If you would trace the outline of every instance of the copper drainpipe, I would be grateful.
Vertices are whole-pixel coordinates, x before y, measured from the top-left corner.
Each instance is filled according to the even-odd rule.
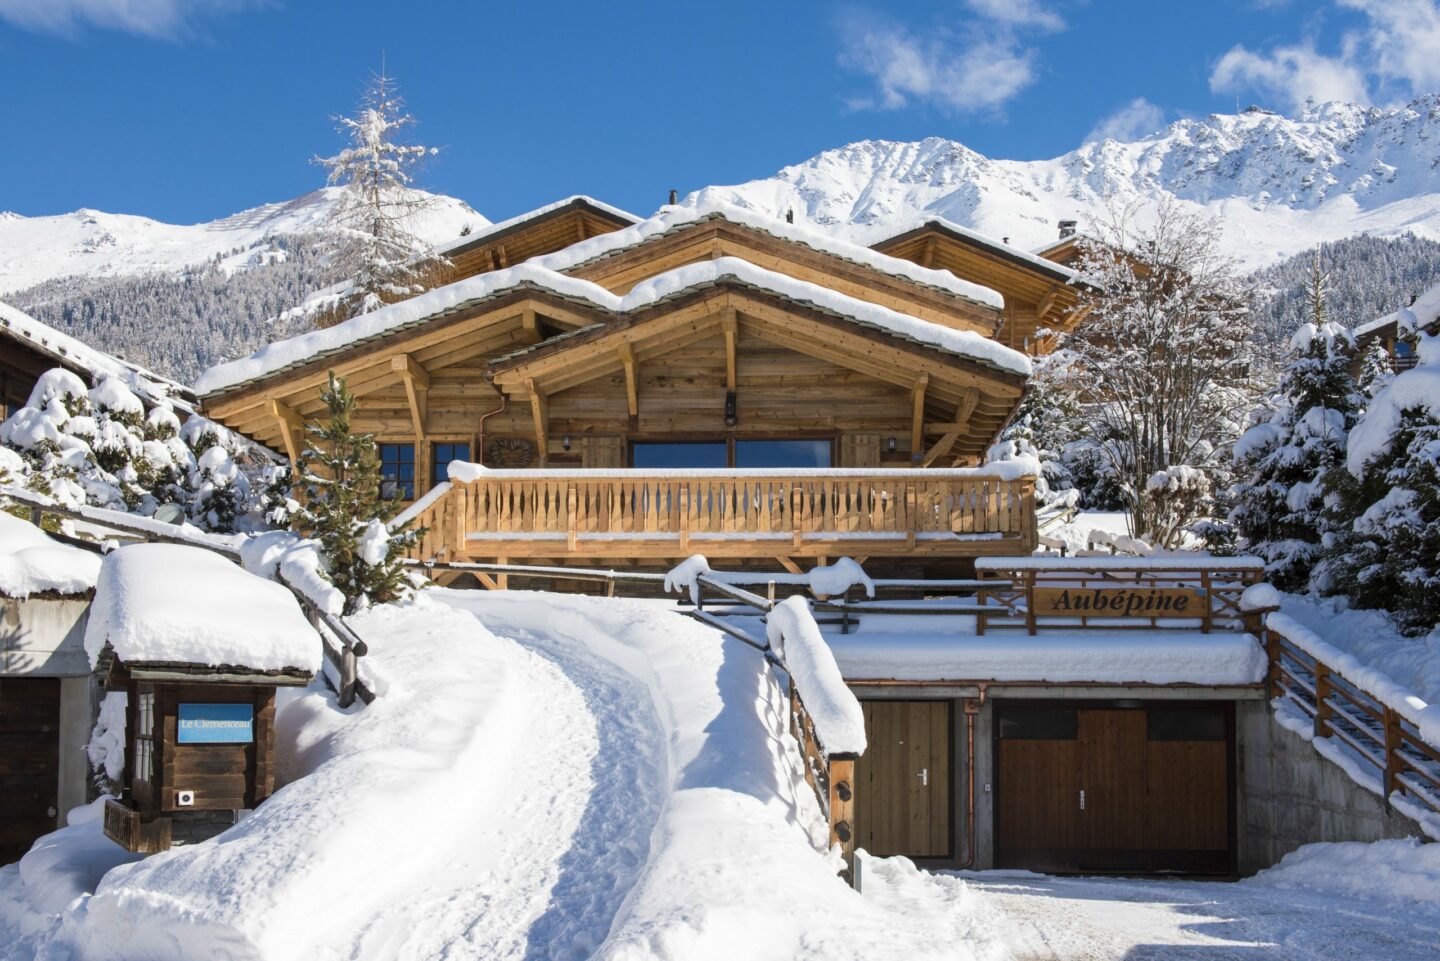
[[[978,697],[964,699],[963,706],[966,725],[967,759],[966,773],[968,784],[966,860],[958,865],[958,869],[970,869],[976,861],[977,825],[975,806],[976,801],[975,776],[975,719],[985,702],[988,685],[983,682],[978,685]]]
[[[484,456],[485,422],[488,418],[505,410],[508,405],[508,395],[497,389],[500,394],[501,401],[499,407],[482,415],[479,419],[477,435],[477,448],[475,455],[474,463],[483,465]]]

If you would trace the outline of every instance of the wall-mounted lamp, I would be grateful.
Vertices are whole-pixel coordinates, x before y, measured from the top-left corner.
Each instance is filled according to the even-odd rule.
[[[732,427],[736,425],[738,420],[737,411],[736,391],[728,391],[726,395],[724,415],[724,421],[727,426]]]
[[[888,437],[887,446],[888,452],[895,452],[897,448],[897,442],[895,436]]]
[[[562,435],[562,449],[567,452],[571,450],[571,439],[569,433]]]

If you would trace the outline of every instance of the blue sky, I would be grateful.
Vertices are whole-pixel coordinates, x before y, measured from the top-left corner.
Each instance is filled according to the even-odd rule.
[[[191,223],[304,193],[324,180],[309,158],[340,146],[330,115],[351,109],[382,54],[420,123],[416,137],[443,149],[424,174],[423,186],[463,198],[495,220],[579,191],[646,214],[664,200],[665,191],[749,180],[855,139],[948,136],[991,156],[1022,159],[1055,156],[1098,134],[1137,135],[1171,120],[1257,102],[1290,112],[1308,96],[1392,104],[1440,87],[1440,19],[1435,0],[1149,0],[912,0],[906,3],[732,2],[507,2],[331,0],[0,0],[0,82],[6,101],[0,157],[0,207],[32,216],[87,207]]]

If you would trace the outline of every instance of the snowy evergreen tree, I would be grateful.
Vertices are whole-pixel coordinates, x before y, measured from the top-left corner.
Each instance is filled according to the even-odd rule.
[[[1097,226],[1096,239],[1084,245],[1080,267],[1096,285],[1081,297],[1087,320],[1062,341],[1063,386],[1077,402],[1084,422],[1082,435],[1094,444],[1120,491],[1135,537],[1165,536],[1157,544],[1168,547],[1197,516],[1176,518],[1169,513],[1179,504],[1205,509],[1189,497],[1166,500],[1145,494],[1152,477],[1173,468],[1190,467],[1204,471],[1211,489],[1228,482],[1231,469],[1227,453],[1254,393],[1251,330],[1242,290],[1230,259],[1221,252],[1218,224],[1185,212],[1170,202],[1146,211],[1145,226],[1138,226],[1134,209],[1116,210],[1110,223]]]
[[[1235,463],[1244,475],[1232,492],[1235,503],[1229,515],[1247,551],[1265,558],[1268,579],[1283,590],[1300,591],[1307,588],[1326,533],[1334,522],[1326,508],[1323,479],[1343,461],[1348,433],[1357,419],[1362,399],[1350,372],[1354,354],[1349,332],[1330,321],[1326,302],[1328,278],[1317,251],[1312,269],[1309,295],[1310,317],[1293,336],[1289,344],[1290,359],[1275,397],[1252,414],[1253,425],[1235,445]]]
[[[416,235],[409,226],[417,216],[434,207],[436,199],[413,188],[415,167],[438,150],[400,140],[416,120],[406,112],[393,80],[382,73],[374,75],[355,117],[338,117],[341,132],[349,137],[351,145],[334,156],[316,159],[329,170],[329,184],[344,187],[346,200],[338,217],[346,238],[338,260],[345,274],[353,279],[351,289],[328,319],[333,324],[424,291],[450,264],[433,253],[432,246]]]
[[[319,541],[328,579],[346,596],[345,614],[353,613],[373,603],[383,603],[407,597],[411,586],[401,563],[403,552],[421,535],[418,530],[392,536],[383,520],[388,508],[380,496],[380,474],[378,453],[372,435],[355,433],[350,425],[356,401],[343,382],[332,375],[322,396],[329,415],[323,423],[309,426],[310,443],[297,467],[304,493],[293,523],[301,534]]]
[[[1405,630],[1422,634],[1440,622],[1440,337],[1419,336],[1419,366],[1396,375],[1372,400],[1348,439],[1345,469],[1332,472],[1327,499],[1335,529],[1326,537],[1326,558],[1316,577],[1318,587],[1328,592],[1347,594],[1357,606],[1388,609]]]

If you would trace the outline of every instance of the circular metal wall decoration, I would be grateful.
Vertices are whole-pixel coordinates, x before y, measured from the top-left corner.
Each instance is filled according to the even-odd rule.
[[[536,446],[532,440],[516,437],[499,437],[488,441],[484,450],[485,466],[501,469],[525,469],[533,466],[536,459]]]

